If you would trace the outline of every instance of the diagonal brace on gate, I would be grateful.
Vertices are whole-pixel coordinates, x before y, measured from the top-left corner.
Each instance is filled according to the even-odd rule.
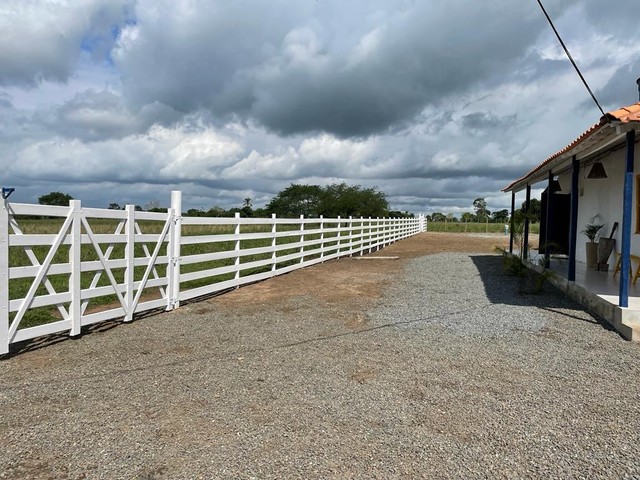
[[[144,289],[145,288],[152,270],[155,268],[155,264],[161,248],[165,240],[174,216],[173,212],[170,210],[168,218],[159,237],[150,260],[146,268],[132,304],[132,308],[131,313],[133,314],[138,304]]]
[[[23,249],[32,266],[39,266],[41,265],[37,257],[30,246],[24,246]],[[15,235],[23,235],[23,233],[14,217],[10,213],[9,223]],[[43,281],[46,289],[49,294],[56,294],[57,292],[45,274]],[[69,317],[69,314],[66,308],[62,304],[57,304],[56,306],[63,319],[68,321]]]
[[[16,333],[19,325],[27,310],[33,301],[36,291],[45,277],[49,269],[53,259],[58,249],[66,235],[72,222],[73,216],[71,211],[66,218],[61,228],[44,260],[27,293],[9,329],[9,339],[12,340]]]
[[[84,216],[82,216],[81,220],[87,234],[103,268],[116,295],[124,311],[128,313],[128,307],[121,293],[117,282],[103,254],[99,244],[96,240],[92,230],[88,222]]]

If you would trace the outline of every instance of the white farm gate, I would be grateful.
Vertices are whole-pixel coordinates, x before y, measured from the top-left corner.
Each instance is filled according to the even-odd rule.
[[[0,354],[8,353],[10,344],[45,335],[67,332],[72,336],[80,335],[82,327],[113,319],[131,322],[137,313],[160,308],[167,310],[178,308],[181,301],[207,295],[261,280],[335,258],[374,251],[396,241],[424,231],[424,218],[298,218],[239,218],[185,217],[181,216],[181,192],[173,191],[168,213],[141,212],[130,204],[123,210],[84,208],[78,200],[71,201],[68,207],[10,203],[4,199],[0,213]]]

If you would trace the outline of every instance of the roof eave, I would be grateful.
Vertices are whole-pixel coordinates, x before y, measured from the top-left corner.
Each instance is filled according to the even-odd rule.
[[[586,132],[572,148],[564,150],[549,158],[526,175],[515,181],[503,189],[503,192],[518,192],[533,184],[545,180],[550,172],[561,170],[565,169],[574,156],[581,161],[585,161],[604,152],[622,141],[627,130],[640,130],[640,122],[631,122],[611,121],[607,123],[596,125]]]

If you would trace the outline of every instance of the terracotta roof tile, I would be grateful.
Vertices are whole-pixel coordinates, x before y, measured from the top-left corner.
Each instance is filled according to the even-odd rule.
[[[605,117],[610,120],[613,121],[617,120],[623,123],[628,123],[634,121],[640,121],[640,102],[634,104],[606,114]]]
[[[636,122],[640,122],[640,102],[634,104],[608,113],[600,119],[600,122],[594,125],[586,131],[571,143],[558,152],[549,157],[525,175],[514,181],[502,190],[509,191],[513,186],[538,172],[551,162],[564,154],[571,151],[585,141],[589,139],[599,131],[606,124],[617,121],[624,123]]]

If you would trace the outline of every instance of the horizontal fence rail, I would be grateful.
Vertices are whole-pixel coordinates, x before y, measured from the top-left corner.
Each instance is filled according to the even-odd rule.
[[[71,201],[68,207],[33,205],[3,202],[0,212],[0,354],[8,353],[10,344],[45,335],[60,333],[78,336],[82,327],[112,319],[132,321],[135,314],[154,309],[174,310],[181,302],[255,282],[332,259],[371,252],[425,230],[424,218],[279,218],[239,218],[181,217],[181,192],[173,191],[170,206],[166,213],[138,212],[132,204],[122,210],[83,208],[78,200]]]

